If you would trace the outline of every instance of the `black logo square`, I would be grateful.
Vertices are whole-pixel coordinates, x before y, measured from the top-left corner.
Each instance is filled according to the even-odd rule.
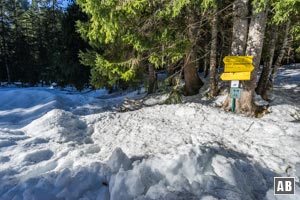
[[[274,193],[275,195],[288,194],[295,194],[295,178],[293,177],[274,177]]]

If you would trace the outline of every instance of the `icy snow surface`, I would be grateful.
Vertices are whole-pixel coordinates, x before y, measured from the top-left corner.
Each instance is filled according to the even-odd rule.
[[[232,200],[269,199],[300,199],[299,179],[300,175],[300,107],[300,68],[280,69],[280,71],[270,109],[272,113],[260,119],[249,118],[239,115],[228,113],[214,107],[197,103],[187,103],[179,105],[160,105],[144,108],[136,111],[121,113],[114,112],[111,108],[122,101],[126,97],[135,97],[137,92],[115,95],[110,95],[103,91],[80,93],[43,88],[12,88],[0,89],[0,200],[23,199],[33,200],[72,199],[125,200],[135,199],[140,200],[161,199],[165,200],[182,199],[199,199],[204,200],[227,199]],[[296,177],[296,195],[273,196],[273,176],[289,176]]]

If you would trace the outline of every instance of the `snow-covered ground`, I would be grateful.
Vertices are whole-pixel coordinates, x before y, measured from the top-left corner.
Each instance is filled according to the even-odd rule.
[[[225,199],[232,200],[269,199],[300,199],[300,84],[300,68],[294,67],[280,71],[270,109],[271,113],[260,119],[251,118],[226,112],[208,105],[196,103],[189,103],[174,105],[157,105],[130,112],[121,113],[113,111],[113,107],[122,102],[125,97],[137,97],[137,92],[115,95],[110,95],[104,90],[81,93],[62,91],[58,89],[36,88],[0,88],[0,200],[25,199],[31,200],[74,199],[123,200],[136,199],[140,200],[161,199],[171,200],[176,199],[200,199],[204,200]],[[274,196],[273,183],[273,176],[290,176],[296,178],[296,195]]]

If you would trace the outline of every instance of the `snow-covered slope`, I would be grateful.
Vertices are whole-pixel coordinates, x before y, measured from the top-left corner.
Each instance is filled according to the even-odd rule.
[[[296,68],[289,72],[282,71],[271,107],[272,113],[260,119],[248,118],[243,116],[225,112],[217,108],[196,103],[188,103],[180,105],[162,105],[143,108],[136,111],[121,113],[113,112],[111,108],[122,101],[125,97],[134,97],[135,92],[124,95],[110,96],[104,91],[93,92],[81,94],[42,88],[16,89],[0,89],[0,199],[10,200],[25,199],[71,199],[125,200],[134,199],[142,200],[155,199],[201,199],[205,200],[220,199],[252,199],[300,199],[299,181],[300,177],[300,124],[297,118],[300,108],[297,101],[300,81],[296,81],[300,70]],[[273,176],[291,176],[296,178],[296,195],[273,196]],[[283,89],[289,87],[288,91]]]

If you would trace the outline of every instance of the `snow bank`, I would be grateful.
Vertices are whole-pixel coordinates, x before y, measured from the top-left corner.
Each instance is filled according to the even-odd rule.
[[[299,69],[292,69],[281,75],[280,83],[274,91],[274,99],[269,106],[272,113],[260,119],[249,118],[197,103],[189,103],[174,105],[158,105],[124,113],[111,112],[110,108],[119,103],[126,97],[136,97],[136,92],[125,93],[118,96],[105,95],[99,99],[97,91],[83,94],[67,91],[40,89],[0,89],[0,200],[39,199],[122,200],[133,199],[140,200],[161,199],[165,200],[182,199],[197,199],[206,200],[227,199],[248,200],[300,199],[299,189],[300,169],[300,124],[297,118],[300,108],[298,97],[299,82],[294,81]],[[291,176],[296,178],[296,194],[287,196],[273,196],[273,176]],[[149,105],[160,102],[161,98],[148,98]]]
[[[66,168],[60,171],[55,171],[28,179],[15,185],[1,187],[0,192],[0,196],[2,200],[11,199],[97,199],[126,200],[137,199],[141,200],[156,199],[164,199],[166,200],[177,199],[274,199],[266,192],[273,189],[272,179],[275,173],[262,167],[258,164],[254,164],[244,155],[230,149],[226,149],[216,144],[213,146],[197,146],[189,148],[183,153],[170,158],[167,156],[159,156],[146,159],[134,160],[130,159],[123,153],[121,149],[115,149],[107,163],[93,162],[85,166],[79,166],[72,169]],[[294,197],[290,199],[299,199],[300,195],[299,192]],[[296,191],[299,191],[300,187],[296,186]]]
[[[34,120],[37,119],[46,113],[54,109],[59,109],[72,112],[76,115],[84,115],[97,113],[109,110],[111,110],[114,105],[122,102],[125,97],[130,97],[136,95],[136,92],[126,93],[121,97],[112,98],[108,95],[106,90],[101,90],[91,91],[87,93],[70,92],[66,90],[42,88],[10,88],[0,89],[0,127],[21,127],[30,123]],[[106,96],[106,98],[100,100],[96,98],[102,95]]]
[[[1,98],[0,99],[0,125],[14,125],[19,124],[23,122],[28,123],[35,119],[39,117],[46,112],[56,107],[57,103],[55,96],[47,92],[43,91],[39,91],[31,92],[27,90],[11,90],[5,91],[0,91]]]
[[[248,162],[246,158],[239,155],[235,155],[230,151],[217,147],[213,148],[209,147],[195,147],[185,154],[179,155],[174,158],[170,159],[163,157],[144,160],[135,164],[133,169],[125,171],[121,170],[114,176],[110,182],[111,199],[123,199],[127,200],[139,197],[138,199],[173,199],[181,196],[187,198],[198,199],[205,195],[216,198],[231,199],[261,199],[268,188],[267,183],[259,169]]]
[[[45,139],[51,139],[57,142],[67,142],[71,141],[82,142],[88,142],[87,136],[91,135],[91,131],[88,130],[85,122],[81,120],[76,116],[69,112],[57,109],[53,109],[40,118],[34,121],[22,129],[29,134],[28,135],[37,137],[41,136]]]

